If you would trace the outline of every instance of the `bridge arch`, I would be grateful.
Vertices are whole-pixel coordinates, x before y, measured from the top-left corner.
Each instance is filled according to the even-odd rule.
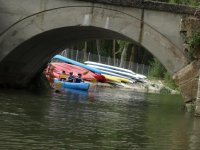
[[[178,71],[187,64],[187,60],[179,48],[165,36],[157,31],[156,29],[142,21],[142,10],[138,9],[141,12],[134,15],[117,10],[111,7],[107,8],[102,5],[96,6],[73,6],[59,7],[39,12],[28,16],[16,22],[1,34],[0,44],[1,48],[0,63],[0,84],[3,83],[26,86],[50,59],[55,54],[59,52],[63,46],[69,46],[76,41],[92,39],[101,39],[105,38],[114,39],[114,38],[132,41],[139,43],[160,60],[160,61],[172,74]]]

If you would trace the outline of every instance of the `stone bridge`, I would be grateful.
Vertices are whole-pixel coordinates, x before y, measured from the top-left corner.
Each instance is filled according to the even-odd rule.
[[[190,101],[196,98],[197,91],[198,61],[190,62],[187,57],[187,50],[184,46],[184,36],[189,33],[188,28],[192,26],[197,27],[196,23],[188,25],[188,20],[198,20],[200,14],[199,9],[176,5],[172,5],[163,3],[156,3],[148,1],[132,0],[33,0],[4,0],[0,0],[0,85],[11,87],[26,87],[43,69],[53,56],[65,48],[76,42],[92,39],[122,39],[137,43],[145,48],[160,60],[160,61],[174,77],[181,89],[184,97],[186,101]]]

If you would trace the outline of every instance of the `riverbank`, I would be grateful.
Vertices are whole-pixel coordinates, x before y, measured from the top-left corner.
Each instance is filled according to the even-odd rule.
[[[102,83],[98,82],[94,83],[91,84],[93,88],[93,86],[103,87],[116,88],[116,89],[119,88],[123,90],[128,90],[139,92],[150,93],[167,94],[180,94],[180,92],[176,90],[174,90],[165,85],[164,85],[163,81],[159,80],[147,80],[147,82],[146,83],[142,83],[138,82],[133,84],[117,83]]]

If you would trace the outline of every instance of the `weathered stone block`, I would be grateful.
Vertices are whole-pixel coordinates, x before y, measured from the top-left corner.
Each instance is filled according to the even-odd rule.
[[[192,79],[198,78],[199,75],[200,61],[194,61],[182,69],[178,72],[174,74],[173,79],[175,80],[176,84],[180,86],[180,85],[184,84],[189,81],[194,80]]]
[[[183,101],[188,102],[192,100],[196,99],[197,91],[198,84],[197,86],[198,80],[196,79],[191,79],[193,80],[188,80],[183,84],[179,86],[181,90],[181,92],[185,100]]]
[[[182,94],[185,100],[185,102],[188,102],[193,100],[196,99],[198,87],[198,78],[199,74],[200,62],[198,61],[193,61],[193,62],[185,67],[181,70],[175,74],[174,75],[173,77],[176,83],[180,88]]]

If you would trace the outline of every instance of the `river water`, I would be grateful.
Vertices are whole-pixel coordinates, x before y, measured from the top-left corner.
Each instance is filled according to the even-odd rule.
[[[186,112],[183,108],[183,98],[179,95],[164,95],[139,93],[126,90],[93,87],[87,92],[72,90],[67,90],[62,93],[55,93],[54,91],[36,92],[17,90],[0,90],[0,150],[20,149],[49,150],[81,149],[104,150],[136,150],[199,150],[200,146],[200,119],[195,117],[190,113]]]

